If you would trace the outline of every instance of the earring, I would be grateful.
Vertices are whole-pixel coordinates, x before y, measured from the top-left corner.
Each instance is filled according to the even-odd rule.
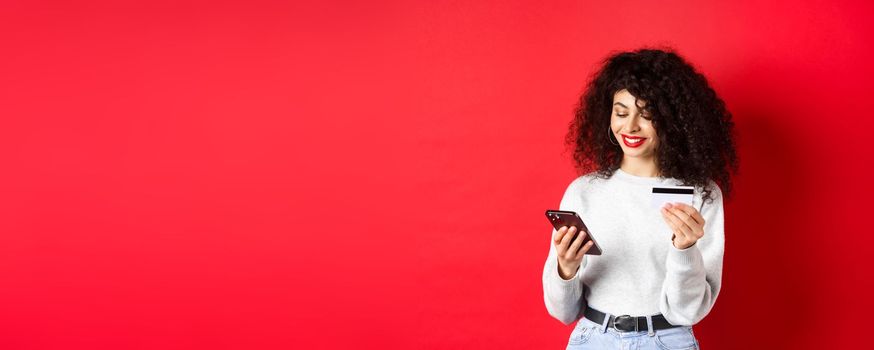
[[[608,126],[608,140],[610,143],[618,146],[619,145],[618,142],[616,143],[613,142],[612,132],[609,125]]]

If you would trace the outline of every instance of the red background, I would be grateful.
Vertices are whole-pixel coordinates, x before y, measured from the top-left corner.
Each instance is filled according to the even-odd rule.
[[[871,114],[871,4],[860,1],[729,2],[723,5],[689,1],[623,3],[440,1],[413,3],[242,1],[50,2],[5,0],[0,8],[3,53],[0,57],[0,152],[4,169],[0,178],[0,347],[7,349],[457,348],[562,349],[571,330],[546,314],[540,277],[551,233],[542,211],[557,207],[566,186],[577,175],[562,142],[576,100],[597,63],[611,51],[670,44],[707,75],[736,118],[741,166],[734,195],[726,203],[726,251],[722,291],[712,313],[695,328],[704,349],[838,347],[851,344],[870,326],[872,285],[870,213]]]

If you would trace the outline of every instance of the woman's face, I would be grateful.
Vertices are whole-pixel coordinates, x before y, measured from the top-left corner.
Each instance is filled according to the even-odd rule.
[[[652,117],[649,112],[643,109],[645,102],[637,99],[630,93],[624,89],[614,93],[611,120],[611,130],[614,137],[618,140],[625,157],[649,158],[654,156],[658,143],[658,137],[652,123]]]

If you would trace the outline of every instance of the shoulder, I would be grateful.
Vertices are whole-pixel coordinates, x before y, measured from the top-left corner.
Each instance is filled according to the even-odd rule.
[[[596,187],[595,183],[597,182],[593,174],[586,174],[577,177],[570,181],[565,191],[560,204],[560,209],[579,212],[583,210],[583,206],[586,198],[590,197],[591,193]]]
[[[581,194],[603,186],[606,179],[601,177],[595,172],[591,172],[586,174],[579,176],[573,179],[567,186],[566,193],[576,193]]]
[[[700,186],[702,185],[694,185],[694,193],[697,195],[703,195],[707,190],[713,194],[717,194],[721,195],[722,193],[720,188],[716,182],[711,179],[708,179],[706,185]],[[685,185],[681,180],[677,180],[677,185]]]
[[[722,201],[723,194],[721,189],[716,182],[712,180],[708,180],[708,183],[705,189],[706,190],[710,192],[710,196],[712,199]]]
[[[721,207],[723,204],[723,194],[721,189],[716,182],[712,180],[708,180],[707,185],[703,187],[697,187],[695,190],[696,201],[699,203],[698,208],[700,212],[707,207]]]
[[[568,186],[568,188],[578,188],[582,189],[593,186],[597,186],[598,182],[603,179],[601,179],[596,172],[592,172],[579,176],[572,180]]]

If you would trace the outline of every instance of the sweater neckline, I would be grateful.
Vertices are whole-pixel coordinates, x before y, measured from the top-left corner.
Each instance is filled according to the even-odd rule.
[[[672,184],[676,180],[672,178],[667,178],[659,176],[655,177],[649,177],[639,176],[628,173],[619,168],[618,167],[614,173],[614,177],[624,181],[644,185],[659,185]]]

